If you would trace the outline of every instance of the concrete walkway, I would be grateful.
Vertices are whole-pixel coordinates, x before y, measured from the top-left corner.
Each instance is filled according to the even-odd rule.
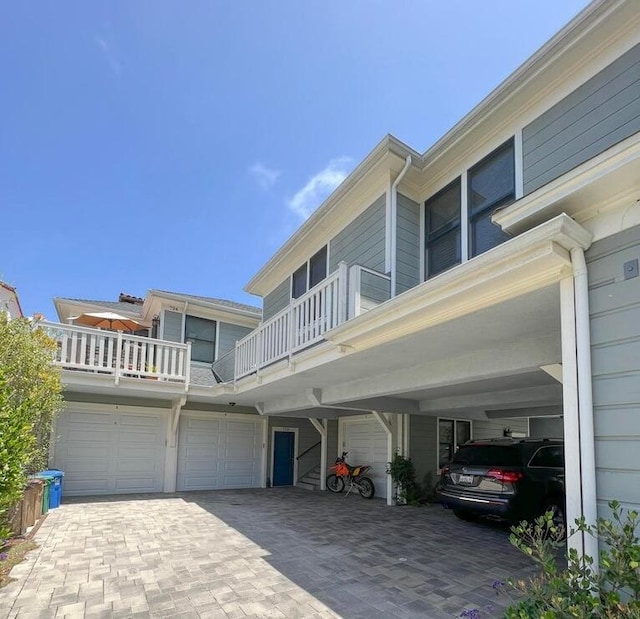
[[[509,545],[507,528],[490,524],[464,523],[438,506],[389,508],[381,501],[289,488],[113,497],[70,500],[49,514],[34,538],[40,547],[11,572],[16,581],[0,591],[0,617],[90,617],[333,618],[453,618],[467,607],[506,603],[492,591],[492,581],[531,573],[531,563]]]

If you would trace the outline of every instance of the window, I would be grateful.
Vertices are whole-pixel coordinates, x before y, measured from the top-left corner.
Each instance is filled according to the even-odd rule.
[[[469,170],[468,177],[469,240],[470,256],[476,256],[494,247],[507,240],[508,236],[497,226],[491,222],[491,217],[496,210],[514,201],[515,197],[515,171],[514,148],[513,140],[509,140]]]
[[[532,467],[545,467],[564,468],[564,447],[561,445],[553,445],[555,446],[544,447],[538,450],[532,458],[529,464]]]
[[[295,271],[292,277],[292,297],[297,298],[301,296],[306,292],[307,288],[307,262],[299,268],[299,269]]]
[[[187,315],[185,322],[185,342],[191,342],[191,357],[192,361],[196,361],[210,363],[214,362],[215,349],[216,327],[216,322],[214,321]]]
[[[460,216],[461,204],[461,181],[460,177],[425,202],[426,274],[427,279],[432,277],[459,263],[461,259],[461,220]]]
[[[457,449],[463,444],[471,439],[471,422],[458,420],[440,419],[438,422],[438,470],[451,461]]]
[[[291,294],[292,298],[298,298],[326,278],[327,274],[327,246],[325,246],[313,256],[293,273],[292,279]]]
[[[312,288],[326,278],[327,274],[327,246],[325,246],[310,259],[309,264],[309,288]]]

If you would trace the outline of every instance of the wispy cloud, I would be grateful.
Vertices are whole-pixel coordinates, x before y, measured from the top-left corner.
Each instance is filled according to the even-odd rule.
[[[346,177],[350,169],[351,159],[347,157],[342,157],[331,160],[327,166],[309,179],[307,183],[286,202],[291,211],[303,219],[307,219],[313,212],[333,191]]]
[[[119,78],[122,73],[122,66],[116,50],[114,44],[105,36],[96,35],[94,38],[95,42],[101,51],[105,59],[112,72]]]
[[[268,190],[274,185],[281,174],[281,171],[269,168],[261,162],[257,162],[248,169],[250,173],[258,184],[263,190]]]

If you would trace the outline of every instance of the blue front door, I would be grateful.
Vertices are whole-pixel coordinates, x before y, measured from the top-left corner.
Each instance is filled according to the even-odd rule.
[[[276,431],[274,439],[274,449],[273,486],[284,486],[293,485],[294,477],[294,463],[295,433],[286,431]]]

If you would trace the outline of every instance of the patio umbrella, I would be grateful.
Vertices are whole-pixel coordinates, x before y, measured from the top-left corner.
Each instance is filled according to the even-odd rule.
[[[103,329],[127,331],[134,331],[141,328],[146,328],[142,324],[131,318],[129,318],[113,312],[96,312],[94,313],[88,312],[71,318],[75,324],[100,328]]]

